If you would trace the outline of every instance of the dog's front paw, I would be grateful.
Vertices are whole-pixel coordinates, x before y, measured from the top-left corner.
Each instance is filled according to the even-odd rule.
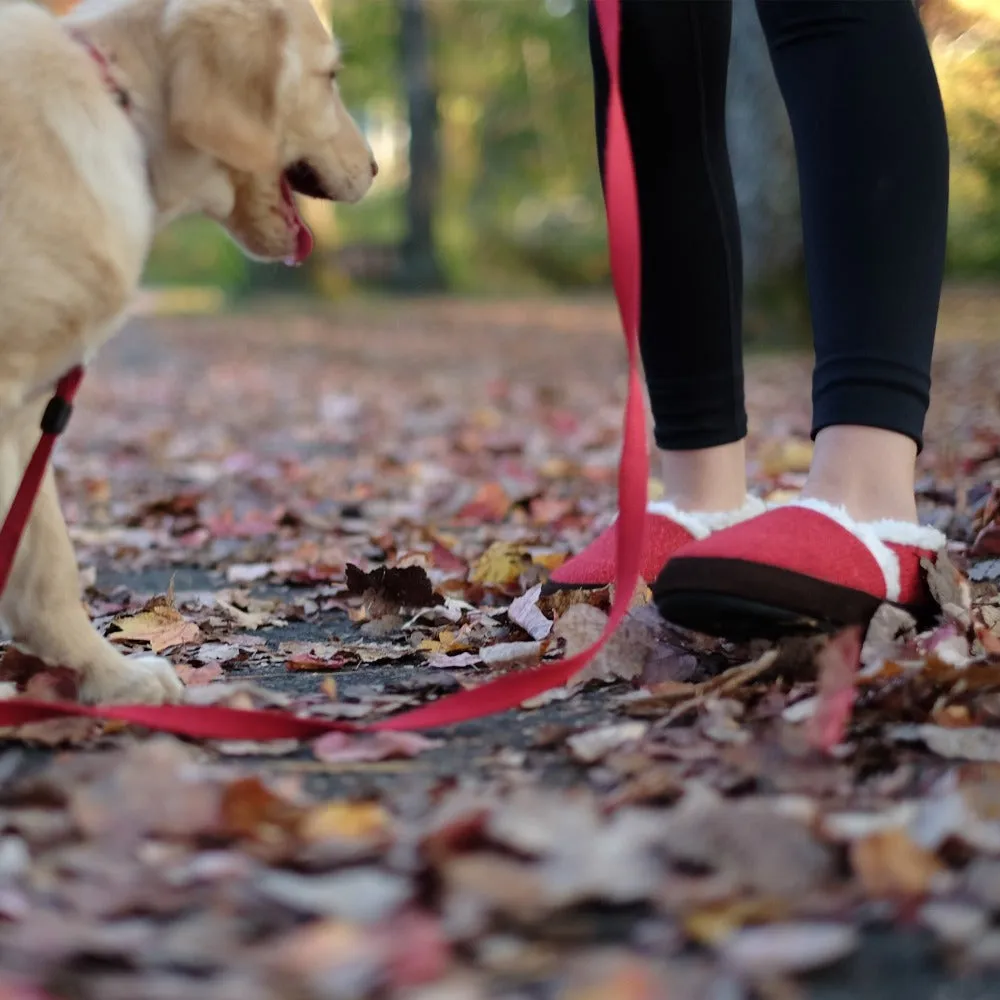
[[[176,703],[182,699],[184,687],[169,661],[160,657],[145,655],[126,657],[118,654],[116,662],[85,670],[80,695],[82,701],[92,704],[122,703],[127,704],[151,704]]]

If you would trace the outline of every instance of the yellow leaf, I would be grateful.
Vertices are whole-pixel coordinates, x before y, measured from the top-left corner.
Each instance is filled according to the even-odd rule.
[[[808,472],[811,464],[813,449],[811,441],[789,438],[771,442],[762,449],[759,458],[764,474],[774,476],[789,472]]]
[[[929,891],[932,881],[945,868],[935,855],[912,840],[902,827],[880,831],[855,842],[851,849],[851,864],[867,892],[874,897],[922,897]]]
[[[699,943],[709,945],[717,943],[748,924],[774,921],[784,918],[787,908],[781,901],[763,897],[735,899],[708,905],[689,912],[683,918],[683,926],[688,935]]]
[[[108,636],[111,642],[147,642],[153,652],[159,652],[170,647],[203,641],[203,636],[199,628],[195,623],[188,621],[169,603],[154,604],[152,602],[137,614],[114,619],[113,625],[119,630]]]
[[[466,641],[460,638],[454,630],[443,629],[436,639],[424,638],[418,647],[419,650],[432,653],[446,653],[470,651],[474,648]]]
[[[470,576],[472,582],[498,586],[507,586],[516,582],[524,569],[531,561],[523,547],[511,543],[501,542],[494,542],[480,558],[473,564]]]
[[[365,839],[387,834],[390,822],[389,816],[381,806],[374,802],[327,802],[309,811],[302,821],[299,832],[305,841],[314,842],[329,839]]]
[[[551,573],[561,566],[567,560],[567,554],[560,552],[545,553],[535,554],[533,558],[534,563],[543,567]]]

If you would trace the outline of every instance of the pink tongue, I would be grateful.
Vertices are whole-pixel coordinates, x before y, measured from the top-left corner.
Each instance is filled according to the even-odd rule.
[[[300,218],[298,229],[296,233],[296,263],[300,263],[306,259],[312,251],[314,246],[314,239],[312,233]]]
[[[291,187],[286,178],[282,175],[281,182],[281,191],[286,210],[285,217],[290,228],[294,230],[296,241],[295,255],[286,259],[285,263],[291,265],[301,264],[313,250],[314,240],[312,233],[299,214]]]

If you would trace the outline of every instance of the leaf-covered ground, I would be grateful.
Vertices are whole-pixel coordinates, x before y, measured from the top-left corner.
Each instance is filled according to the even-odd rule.
[[[925,634],[885,608],[868,632],[772,647],[727,645],[667,628],[638,593],[627,626],[579,683],[512,714],[422,735],[328,736],[311,744],[191,743],[76,719],[6,732],[0,762],[0,1000],[396,1000],[610,1000],[990,996],[1000,962],[1000,596],[1000,496],[1000,344],[994,343],[1000,296],[966,290],[947,296],[921,490],[921,514],[953,539],[948,558],[932,572],[942,618]],[[192,702],[280,706],[325,717],[369,720],[584,646],[602,629],[609,593],[574,605],[537,599],[537,585],[612,512],[625,369],[613,306],[596,303],[435,303],[352,306],[326,318],[276,306],[248,317],[139,320],[94,364],[56,461],[91,611],[100,629],[129,651],[160,650],[178,665]],[[768,497],[796,490],[808,459],[808,357],[753,358],[749,362],[753,488]],[[7,650],[0,666],[4,695],[73,696],[72,678]]]

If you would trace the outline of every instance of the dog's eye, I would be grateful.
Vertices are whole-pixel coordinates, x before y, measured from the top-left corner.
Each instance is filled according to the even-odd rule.
[[[331,69],[329,72],[329,78],[331,82],[336,82],[338,75],[338,69]]]

